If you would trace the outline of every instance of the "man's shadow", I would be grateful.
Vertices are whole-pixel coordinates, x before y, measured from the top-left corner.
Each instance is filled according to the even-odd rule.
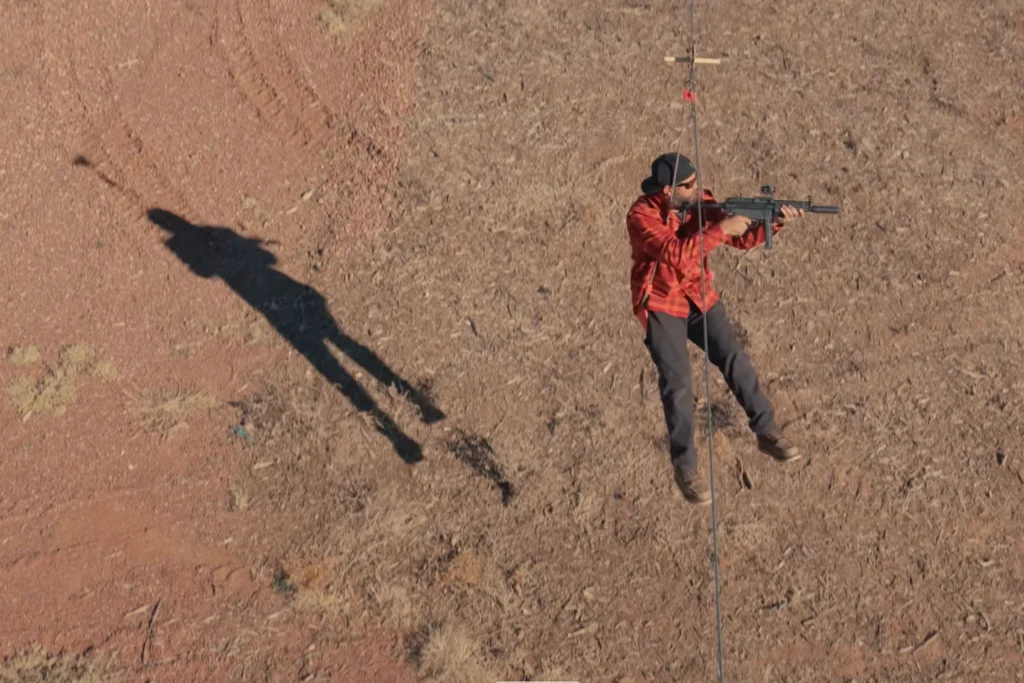
[[[375,419],[378,430],[392,442],[399,456],[409,464],[422,460],[422,447],[406,435],[377,405],[373,399],[340,364],[327,347],[331,344],[365,369],[367,373],[386,385],[393,385],[418,407],[425,423],[432,424],[446,417],[429,398],[389,369],[375,353],[343,333],[329,312],[324,298],[312,288],[296,281],[274,268],[278,258],[261,246],[265,241],[244,237],[225,227],[193,225],[179,216],[161,209],[151,209],[148,213],[149,220],[169,234],[165,245],[197,275],[204,278],[219,277],[258,312],[331,383],[337,386],[358,410],[370,413]]]

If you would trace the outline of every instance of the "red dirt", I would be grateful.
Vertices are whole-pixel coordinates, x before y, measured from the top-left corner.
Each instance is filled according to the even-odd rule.
[[[10,2],[4,7],[0,60],[0,221],[6,241],[0,284],[0,391],[0,659],[29,646],[113,658],[129,680],[365,681],[558,679],[607,682],[708,680],[716,673],[709,512],[688,507],[672,489],[654,377],[628,309],[628,249],[622,220],[652,159],[677,140],[692,154],[688,112],[678,107],[684,72],[660,60],[687,47],[685,2],[561,3],[234,0],[127,3]],[[791,2],[696,3],[702,51],[729,59],[699,73],[701,151],[705,182],[722,198],[774,184],[779,196],[842,205],[841,216],[807,217],[781,234],[773,250],[712,255],[723,298],[785,423],[811,457],[789,469],[757,455],[725,385],[713,374],[714,435],[727,681],[1019,680],[1024,667],[1024,563],[1020,538],[1024,387],[1021,237],[1013,231],[1022,212],[1024,12],[1015,4]],[[383,365],[444,413],[437,421],[397,391]]]

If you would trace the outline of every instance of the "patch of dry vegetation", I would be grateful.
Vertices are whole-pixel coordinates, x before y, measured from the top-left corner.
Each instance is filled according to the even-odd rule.
[[[8,349],[7,356],[7,361],[12,364],[18,367],[22,367],[34,364],[41,360],[41,355],[37,347],[33,346],[27,346],[25,347],[13,347]]]
[[[40,647],[36,646],[19,652],[0,662],[0,683],[119,683],[126,679],[109,661],[89,655],[51,655]]]
[[[346,33],[357,22],[381,5],[382,0],[327,0],[326,6],[320,13],[321,24],[329,35],[336,37]]]
[[[185,417],[197,411],[212,408],[217,402],[213,395],[177,388],[168,390],[156,390],[148,391],[132,399],[131,410],[139,419],[144,430],[166,437],[189,426]]]
[[[423,643],[418,649],[416,658],[420,673],[427,680],[439,683],[477,683],[481,681],[497,680],[493,673],[487,667],[485,658],[481,652],[479,646],[462,628],[447,623],[440,626],[431,628],[424,634]]]
[[[299,611],[335,618],[339,617],[347,619],[353,600],[351,593],[335,581],[337,573],[335,567],[336,561],[332,558],[320,558],[304,563],[290,575],[295,589],[293,605]]]
[[[249,494],[239,484],[235,484],[230,487],[229,493],[230,497],[229,507],[232,511],[243,512],[249,508],[250,503]]]
[[[104,360],[94,363],[90,369],[91,376],[99,381],[106,383],[111,383],[120,380],[120,374],[112,362],[108,360]]]
[[[77,397],[77,385],[80,378],[87,374],[102,382],[114,382],[120,377],[112,362],[108,360],[97,360],[94,350],[84,344],[66,345],[60,350],[56,365],[47,367],[42,376],[36,378],[29,375],[21,375],[9,386],[8,392],[14,405],[26,420],[33,414],[62,415]],[[8,350],[8,361],[20,368],[41,361],[41,355],[36,347],[29,346]]]

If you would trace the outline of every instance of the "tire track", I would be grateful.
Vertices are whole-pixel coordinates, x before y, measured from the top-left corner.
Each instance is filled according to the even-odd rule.
[[[328,141],[335,122],[331,113],[300,74],[275,35],[268,0],[257,0],[251,5],[256,12],[245,13],[239,0],[224,0],[217,5],[215,33],[217,43],[227,64],[228,73],[244,97],[255,110],[258,117],[269,122],[288,142],[303,146]]]
[[[261,14],[260,28],[265,31],[271,51],[272,64],[280,71],[282,90],[287,95],[292,96],[299,105],[297,112],[312,134],[312,142],[322,142],[330,136],[336,122],[334,116],[302,75],[294,62],[288,55],[273,29],[276,23],[271,13],[269,0],[255,0],[255,4],[259,7]]]

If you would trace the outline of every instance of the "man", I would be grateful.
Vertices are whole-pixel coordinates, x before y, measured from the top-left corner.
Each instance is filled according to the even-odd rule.
[[[721,371],[729,387],[747,415],[750,429],[756,434],[759,450],[783,462],[800,458],[799,450],[782,436],[776,424],[772,405],[762,392],[750,360],[741,347],[730,324],[724,306],[712,286],[713,276],[704,260],[706,302],[702,308],[700,250],[695,168],[687,157],[672,153],[660,156],[652,163],[651,176],[641,183],[642,196],[635,201],[627,215],[627,227],[632,253],[631,289],[633,311],[646,335],[644,342],[658,370],[658,383],[669,439],[675,481],[687,500],[696,504],[710,503],[710,489],[698,475],[698,462],[693,433],[693,397],[686,339],[703,348],[705,325],[708,338],[708,360]],[[765,241],[765,225],[742,216],[729,215],[720,209],[702,209],[704,224],[703,244],[705,256],[722,244],[747,251]],[[785,205],[781,210],[785,219],[794,220],[804,212]],[[701,203],[716,203],[711,192],[705,190]],[[781,219],[772,226],[773,234],[783,227]],[[682,221],[677,211],[686,211]]]

